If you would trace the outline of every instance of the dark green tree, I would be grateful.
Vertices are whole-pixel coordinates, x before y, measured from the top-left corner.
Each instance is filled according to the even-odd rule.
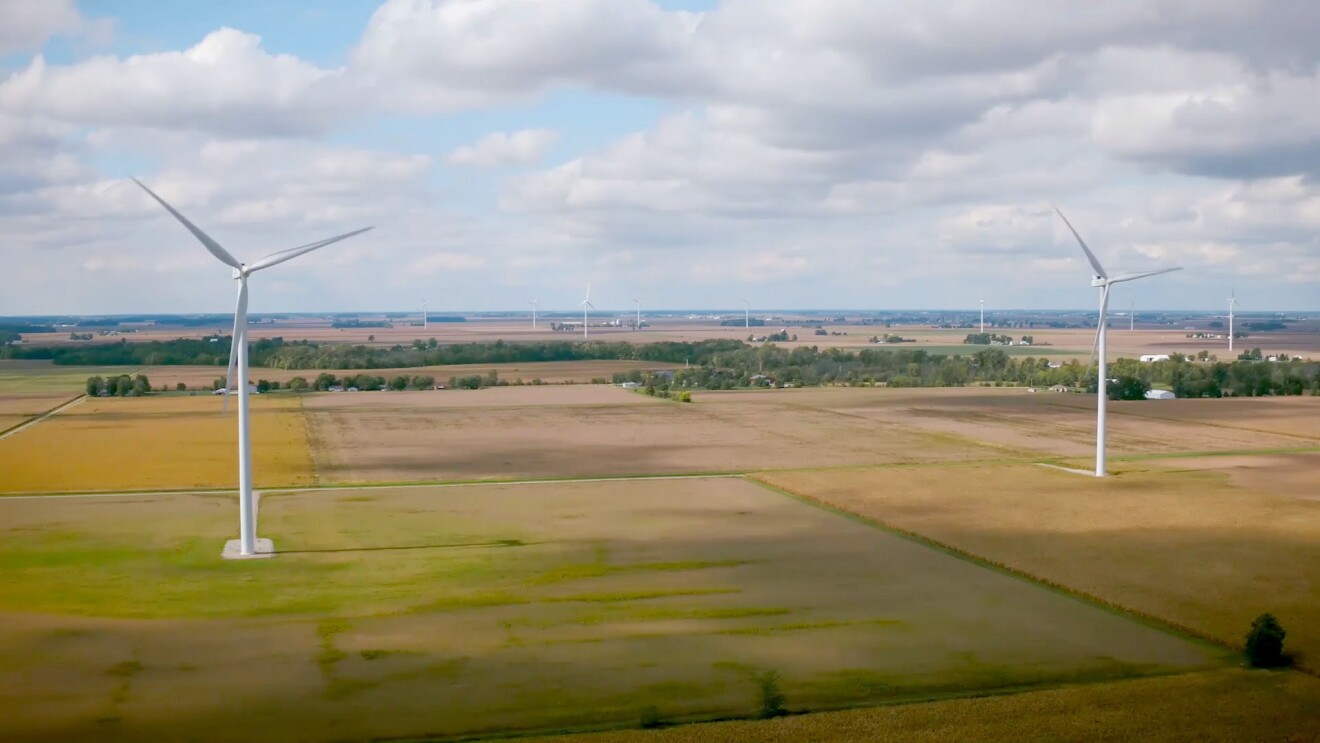
[[[1254,667],[1277,667],[1285,664],[1286,659],[1283,653],[1283,642],[1287,634],[1272,614],[1264,612],[1252,622],[1251,628],[1245,639],[1245,651],[1249,661]]]

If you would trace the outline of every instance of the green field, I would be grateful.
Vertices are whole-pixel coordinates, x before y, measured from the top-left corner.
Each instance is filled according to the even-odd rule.
[[[216,560],[218,545],[234,531],[232,498],[217,496],[87,498],[64,501],[57,510],[37,498],[1,501],[0,683],[6,724],[22,736],[219,740],[347,739],[634,723],[648,706],[668,717],[723,717],[749,714],[753,673],[776,670],[789,697],[799,706],[826,707],[1220,668],[1225,653],[1027,581],[1001,574],[736,478],[320,491],[269,495],[262,502],[262,531],[283,553],[276,560],[234,563]]]

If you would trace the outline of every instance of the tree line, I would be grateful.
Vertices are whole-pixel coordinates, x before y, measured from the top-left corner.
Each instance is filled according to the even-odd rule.
[[[662,374],[662,383],[688,389],[727,389],[758,386],[875,385],[906,387],[1004,384],[1040,387],[1059,385],[1095,389],[1095,370],[1075,361],[1053,365],[1048,358],[1014,357],[995,347],[964,355],[933,354],[919,348],[851,350],[802,346],[790,349],[768,343],[753,345],[735,339],[641,344],[602,341],[572,342],[438,344],[431,340],[384,348],[283,341],[277,338],[252,343],[251,366],[284,369],[353,369],[402,368],[439,365],[590,360],[627,360],[682,364],[686,367]],[[1320,363],[1312,361],[1200,360],[1173,354],[1169,360],[1150,363],[1121,358],[1108,367],[1111,378],[1132,377],[1148,386],[1168,387],[1181,397],[1320,394]],[[5,348],[11,358],[49,358],[61,364],[128,365],[209,364],[223,367],[227,362],[228,339],[111,344],[84,348]],[[400,378],[329,382],[322,374],[308,387],[353,386],[364,389],[392,386]],[[460,386],[469,386],[467,378],[450,380]],[[404,386],[418,386],[411,377]]]

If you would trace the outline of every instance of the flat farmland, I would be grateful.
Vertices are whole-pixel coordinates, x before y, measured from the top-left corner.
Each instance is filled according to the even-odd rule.
[[[332,740],[454,735],[599,724],[634,724],[647,706],[664,716],[719,717],[751,711],[754,673],[775,669],[795,710],[1207,670],[1224,666],[1224,652],[735,478],[313,491],[264,497],[261,530],[282,552],[275,560],[233,563],[216,560],[218,546],[234,532],[232,497],[209,495],[0,500],[0,574],[0,707],[8,734],[21,739],[172,740]]]
[[[974,388],[892,389],[821,388],[755,393],[778,397],[780,402],[927,432],[945,434],[1015,451],[1020,456],[1053,457],[1085,457],[1094,452],[1095,395],[1028,391],[1022,388]],[[1162,455],[1179,452],[1232,451],[1260,449],[1292,449],[1320,445],[1316,432],[1320,419],[1320,398],[1308,397],[1141,401],[1110,403],[1108,449],[1112,456]],[[759,402],[754,394],[734,397],[749,405]]]
[[[0,492],[43,492],[213,487],[237,486],[237,443],[236,414],[232,406],[228,415],[221,414],[221,399],[206,397],[92,398],[0,441]],[[314,480],[299,399],[293,397],[261,396],[253,398],[251,419],[255,484],[305,484]]]
[[[1101,480],[1033,465],[975,465],[959,468],[914,468],[761,474],[756,477],[786,490],[935,541],[1111,603],[1177,624],[1238,647],[1253,618],[1263,612],[1273,612],[1289,632],[1288,645],[1309,668],[1320,665],[1320,502],[1301,497],[1294,491],[1235,484],[1223,473],[1131,469],[1119,477]],[[1305,492],[1314,493],[1318,483],[1315,469],[1310,469]]]
[[[777,743],[784,741],[907,743],[911,741],[960,743],[973,740],[1005,740],[1042,742],[1112,740],[1233,742],[1245,740],[1276,741],[1313,741],[1320,733],[1320,680],[1300,674],[1224,669],[1198,673],[1082,685],[1005,695],[815,713],[761,721],[730,721],[647,731],[617,731],[524,739],[528,743],[686,743],[697,740],[709,743]]]
[[[755,394],[727,395],[696,393],[692,405],[658,400],[607,385],[484,389],[469,391],[334,394],[306,397],[305,408],[318,475],[326,482],[350,482],[578,476],[738,471],[774,468],[955,461],[1003,455],[994,449],[913,428],[901,421],[872,419],[786,403],[797,396],[764,395],[755,405],[744,404]]]
[[[85,391],[87,378],[98,375],[103,376],[114,374],[135,374],[140,372],[141,367],[112,366],[108,367],[82,366],[56,366],[47,361],[36,362],[4,360],[0,362],[0,395],[47,393],[63,394],[70,397]]]

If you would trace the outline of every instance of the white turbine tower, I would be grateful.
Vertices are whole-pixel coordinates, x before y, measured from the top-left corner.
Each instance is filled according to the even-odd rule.
[[[640,299],[635,297],[634,302],[636,306],[636,311],[635,330],[640,331]]]
[[[750,328],[750,324],[749,309],[750,305],[749,300],[745,299],[740,300],[745,304],[745,328],[748,329]]]
[[[424,330],[428,329],[429,325],[428,312],[428,304],[426,300],[423,300],[422,305],[422,310],[423,328]]]
[[[1115,284],[1178,270],[1176,267],[1144,272],[1121,274],[1111,278],[1071,224],[1056,206],[1055,210],[1078,242],[1095,272],[1090,285],[1101,289],[1100,309],[1096,336],[1093,346],[1092,359],[1086,367],[1088,371],[1092,362],[1098,360],[1097,385],[1097,431],[1095,477],[1106,476],[1106,417],[1107,395],[1106,356],[1106,338],[1107,310],[1111,287]]]
[[[588,338],[588,308],[594,309],[594,305],[589,301],[590,291],[590,285],[588,283],[585,297],[581,304],[583,311],[583,337]]]
[[[984,310],[985,302],[984,298],[979,299],[980,309],[980,333],[983,334],[985,333],[985,317]]]
[[[256,512],[252,488],[251,452],[248,394],[248,346],[246,337],[248,293],[248,277],[257,271],[274,266],[320,248],[373,229],[368,227],[323,240],[272,253],[249,264],[242,263],[137,179],[132,179],[200,241],[213,256],[233,269],[233,278],[239,282],[239,286],[226,382],[226,401],[233,384],[234,371],[237,370],[238,408],[238,438],[240,539],[225,544],[224,557],[252,557],[273,554],[273,546],[269,540],[261,540],[260,551],[256,534]]]
[[[1129,315],[1130,321],[1130,332],[1135,330],[1135,302],[1131,302]]]
[[[537,308],[539,301],[538,299],[533,299],[530,303],[532,310],[532,328],[534,331],[537,327]]]
[[[1229,322],[1229,361],[1233,361],[1234,341],[1234,336],[1235,332],[1234,327],[1235,308],[1237,304],[1235,296],[1235,290],[1232,290],[1228,301],[1229,305],[1229,314],[1228,318]]]

